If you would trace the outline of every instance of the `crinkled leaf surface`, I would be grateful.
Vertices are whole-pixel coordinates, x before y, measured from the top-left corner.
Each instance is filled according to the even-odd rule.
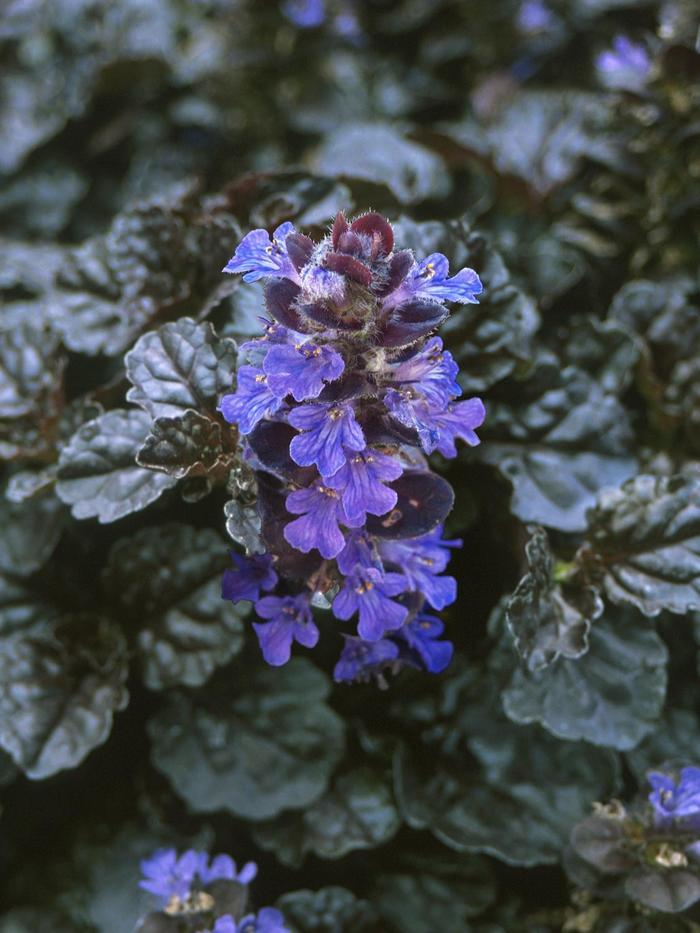
[[[61,502],[51,493],[34,498],[20,503],[12,502],[2,495],[2,488],[0,489],[0,570],[20,576],[28,576],[41,567],[51,555],[61,535],[67,513]]]
[[[137,455],[137,461],[139,465],[167,473],[179,479],[194,476],[205,476],[219,466],[225,471],[231,457],[224,444],[224,435],[234,441],[237,435],[231,427],[222,427],[220,422],[192,410],[187,410],[177,417],[160,417],[155,419],[150,432]]]
[[[133,386],[126,395],[129,400],[141,406],[155,418],[180,416],[187,408],[202,412],[214,411],[223,392],[232,390],[236,360],[236,347],[232,339],[219,339],[210,323],[198,324],[190,318],[183,318],[144,335],[126,356],[127,375]]]
[[[347,889],[336,886],[328,886],[315,891],[309,890],[300,890],[287,893],[278,899],[276,906],[283,914],[287,922],[299,933],[378,933],[378,919],[372,905],[367,901],[361,899]]]
[[[45,328],[33,326],[30,320],[22,325],[5,330],[0,328],[0,418],[14,419],[34,413],[39,405],[45,405],[51,394],[57,390],[65,360],[59,349],[59,339],[55,333]]]
[[[136,456],[146,437],[150,426],[150,417],[144,412],[132,409],[111,411],[83,425],[73,436],[61,452],[58,469],[57,493],[62,500],[71,506],[74,517],[79,519],[95,517],[102,523],[111,522],[144,508],[177,482],[176,477],[140,467],[136,462]]]
[[[655,616],[664,609],[680,614],[700,608],[700,477],[691,475],[668,477],[641,474],[619,488],[603,492],[589,516],[588,543],[579,557],[601,581],[607,595],[613,602],[633,605],[646,615]]]
[[[532,535],[526,546],[526,554],[530,569],[507,602],[505,610],[508,626],[514,638],[516,647],[528,670],[535,671],[549,664],[558,657],[578,658],[588,649],[588,634],[591,624],[602,612],[603,605],[596,591],[589,587],[562,586],[554,582],[554,560],[545,531],[540,526],[531,528]]]
[[[562,369],[553,357],[541,359],[533,377],[519,386],[513,403],[490,403],[485,425],[481,432],[483,443],[478,452],[479,458],[497,467],[513,488],[511,510],[521,521],[534,522],[563,531],[582,531],[586,526],[585,514],[601,489],[618,485],[634,473],[636,464],[632,449],[633,437],[628,415],[618,400],[605,392],[586,373],[573,367]]]
[[[625,889],[628,896],[649,908],[666,913],[679,913],[685,910],[700,899],[700,879],[695,872],[682,869],[666,870],[649,870],[641,869],[628,877],[625,883]]]
[[[128,629],[137,630],[136,641],[146,686],[158,690],[178,685],[193,687],[203,684],[217,667],[225,664],[240,651],[243,643],[242,617],[247,614],[247,603],[236,606],[221,598],[221,576],[229,561],[224,540],[213,529],[196,529],[188,525],[174,523],[145,529],[114,544],[104,576],[104,586],[110,606],[121,615]]]
[[[626,760],[638,781],[640,786],[644,788],[647,771],[658,769],[667,764],[675,766],[686,763],[693,749],[700,747],[700,718],[695,710],[669,706],[655,731],[651,734],[633,750],[626,755]]]
[[[302,813],[284,814],[276,820],[260,824],[254,830],[255,839],[264,848],[272,850],[280,861],[298,868],[309,851],[324,859],[337,859],[356,849],[371,849],[389,840],[399,828],[400,822],[390,788],[380,775],[369,768],[363,767],[347,773],[338,778],[332,788]]]
[[[320,174],[353,179],[386,185],[400,204],[412,204],[430,198],[446,195],[449,190],[449,177],[439,156],[424,147],[405,138],[402,133],[385,124],[373,123],[351,124],[341,126],[326,137],[313,158],[313,166]],[[357,151],[363,151],[363,159],[357,159]]]
[[[470,918],[481,913],[493,901],[496,892],[491,873],[484,860],[467,856],[450,858],[443,856],[406,861],[406,873],[393,873],[378,877],[373,899],[386,922],[398,933],[433,933],[437,930],[468,930]]]
[[[0,743],[27,776],[34,779],[41,779],[79,764],[91,750],[105,741],[110,733],[114,712],[124,708],[129,698],[124,685],[128,671],[124,641],[120,631],[95,614],[63,617],[54,625],[29,633],[24,637],[4,637],[0,643]]]
[[[562,743],[538,726],[514,726],[496,712],[497,696],[493,679],[487,684],[474,675],[454,667],[451,676],[440,685],[441,693],[422,742],[400,745],[395,760],[395,792],[403,818],[414,828],[429,829],[440,841],[459,851],[485,852],[510,864],[527,866],[557,862],[575,822],[587,812],[592,800],[607,799],[614,790],[617,780],[615,762],[610,753],[587,745]]]
[[[238,691],[224,700],[215,701],[213,695],[194,698],[175,693],[149,723],[153,764],[164,773],[194,812],[210,812],[221,809],[252,820],[269,819],[284,810],[305,808],[322,795],[344,748],[344,724],[325,702],[331,687],[327,677],[305,659],[296,658],[281,668],[256,667],[238,681]]]
[[[605,614],[591,629],[589,651],[578,659],[559,658],[545,670],[532,673],[516,670],[509,686],[502,695],[504,709],[509,718],[518,723],[539,722],[555,736],[569,740],[583,739],[594,744],[624,750],[633,748],[656,727],[663,706],[666,690],[668,650],[652,627],[636,613],[616,610]]]

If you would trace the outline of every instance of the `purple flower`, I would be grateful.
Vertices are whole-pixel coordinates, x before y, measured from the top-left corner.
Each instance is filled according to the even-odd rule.
[[[650,77],[651,69],[651,59],[644,45],[640,43],[635,43],[625,36],[619,34],[614,40],[612,49],[607,50],[599,54],[596,59],[596,66],[600,79],[607,87],[635,92],[642,90]]]
[[[161,898],[166,902],[175,897],[185,900],[188,896],[199,865],[199,854],[193,850],[188,850],[179,859],[176,850],[171,848],[158,850],[148,859],[143,860],[140,867],[145,879],[139,882],[140,887]]]
[[[233,552],[229,552],[236,569],[225,571],[222,583],[222,597],[236,603],[242,600],[255,601],[260,598],[260,590],[268,591],[274,588],[278,581],[278,576],[272,568],[272,556],[265,554],[261,555],[243,556]]]
[[[265,229],[256,229],[247,234],[240,243],[231,259],[222,271],[233,274],[244,273],[243,280],[247,282],[253,282],[266,277],[276,277],[289,278],[298,282],[298,274],[289,256],[285,242],[287,236],[295,232],[294,224],[287,222],[279,226],[274,232],[272,241]]]
[[[651,772],[647,777],[653,789],[648,798],[653,807],[656,822],[660,825],[674,825],[682,829],[700,830],[700,767],[685,767],[681,771],[677,782],[669,776],[660,772]]]
[[[413,656],[413,662],[430,673],[440,673],[448,666],[453,656],[454,648],[451,642],[438,640],[444,629],[444,623],[439,619],[428,615],[420,614],[407,623],[397,632],[395,637],[404,642]]]
[[[399,287],[384,300],[384,309],[392,308],[412,298],[421,297],[439,302],[450,301],[461,303],[478,303],[477,295],[482,292],[483,286],[476,272],[469,268],[461,269],[454,277],[449,277],[449,262],[443,254],[434,253],[419,263],[415,263]]]
[[[222,396],[219,409],[226,420],[231,423],[236,424],[241,434],[248,435],[259,421],[276,413],[283,407],[283,401],[272,393],[267,383],[267,377],[261,368],[245,365],[239,368],[236,393]]]
[[[317,480],[312,486],[292,492],[287,496],[286,507],[289,512],[303,516],[287,524],[284,529],[284,536],[288,543],[302,552],[307,553],[316,547],[325,559],[335,558],[344,547],[345,539],[338,526],[340,522],[345,522],[345,516],[340,495]]]
[[[345,366],[342,356],[329,346],[319,346],[309,343],[292,345],[277,345],[270,347],[262,367],[267,375],[269,388],[277,397],[282,398],[291,393],[296,401],[317,397],[323,389],[326,382],[338,379],[343,373]]]
[[[265,661],[272,666],[281,666],[289,661],[293,640],[308,648],[314,647],[318,641],[319,631],[313,621],[309,600],[306,595],[277,597],[268,595],[255,603],[255,611],[263,619],[272,620],[263,624],[253,623]]]
[[[342,500],[347,519],[347,524],[353,527],[360,527],[365,523],[367,514],[381,516],[393,509],[398,499],[397,493],[386,486],[385,482],[397,479],[403,473],[403,468],[397,460],[373,448],[366,448],[347,459],[345,464],[333,475],[325,480],[328,486],[342,492]]]
[[[450,576],[439,576],[446,567],[450,559],[449,548],[461,546],[462,541],[441,541],[441,526],[434,531],[417,539],[380,541],[379,552],[385,562],[399,567],[407,583],[406,590],[421,593],[434,609],[441,610],[455,601],[457,593],[456,579]]]
[[[290,446],[290,453],[294,461],[301,466],[316,465],[323,478],[334,475],[346,462],[345,448],[355,451],[362,451],[366,445],[362,429],[356,420],[352,406],[346,403],[339,404],[307,404],[294,409],[289,413],[289,423],[303,432],[292,439]]]
[[[260,910],[257,915],[250,914],[242,918],[234,932],[235,933],[290,933],[289,928],[285,926],[285,921],[281,912],[274,908],[267,907]]]
[[[207,852],[198,853],[198,867],[197,872],[202,883],[206,885],[218,880],[228,880],[235,881],[243,885],[249,884],[257,876],[257,863],[248,861],[238,873],[235,861],[228,854],[222,854],[212,857],[210,865]]]
[[[462,439],[471,446],[477,446],[480,442],[474,430],[484,422],[485,410],[481,399],[473,398],[449,404],[445,409],[433,408],[423,399],[413,397],[411,391],[406,389],[399,391],[391,389],[385,393],[384,402],[387,408],[398,421],[417,432],[423,449],[428,454],[438,450],[444,457],[451,458],[456,456],[455,438]]]
[[[348,536],[345,546],[337,557],[338,568],[342,574],[347,575],[358,565],[365,567],[373,566],[383,572],[383,566],[377,550],[372,538],[364,530],[353,531]]]
[[[343,635],[344,645],[339,659],[335,666],[333,675],[335,682],[347,682],[368,680],[384,667],[397,659],[399,654],[399,648],[394,642],[384,639],[377,641],[369,642],[355,636]]]
[[[533,33],[546,31],[551,28],[554,23],[554,16],[548,7],[540,0],[525,0],[521,4],[518,13],[517,20],[518,28],[524,33]]]
[[[238,929],[235,921],[231,915],[225,915],[217,919],[214,927],[212,928],[211,933],[237,933]]]
[[[443,349],[442,340],[438,337],[433,337],[416,353],[408,359],[398,364],[392,374],[393,383],[401,383],[411,387],[426,399],[433,407],[444,407],[454,398],[460,395],[462,391],[456,379],[459,369],[451,354]]]
[[[325,20],[326,15],[324,0],[286,0],[282,5],[282,11],[285,17],[300,28],[313,28],[322,24]]]
[[[405,591],[405,578],[399,573],[383,573],[374,567],[366,568],[358,567],[346,577],[343,587],[335,598],[332,605],[333,613],[338,619],[348,620],[355,612],[359,612],[358,633],[366,641],[379,641],[386,632],[398,629],[404,622],[408,613],[408,609],[389,598]]]

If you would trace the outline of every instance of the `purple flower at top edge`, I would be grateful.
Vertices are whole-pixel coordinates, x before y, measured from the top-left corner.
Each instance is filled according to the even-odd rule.
[[[342,356],[330,347],[299,343],[294,345],[273,345],[267,353],[263,365],[263,370],[267,374],[269,388],[277,397],[282,398],[291,393],[297,402],[317,397],[325,387],[325,383],[338,379],[343,373],[345,366]]]
[[[209,884],[217,880],[226,880],[235,881],[243,885],[249,884],[257,876],[257,863],[248,861],[239,872],[235,862],[228,854],[222,854],[212,857],[210,865],[207,852],[200,852],[198,856],[198,867],[197,872],[203,884]]]
[[[139,882],[140,887],[161,898],[166,902],[174,896],[185,900],[189,895],[191,887],[199,866],[199,854],[193,850],[189,850],[178,858],[176,850],[171,848],[158,850],[149,858],[142,861],[140,866],[144,879]]]
[[[477,296],[484,290],[479,277],[475,271],[465,267],[453,276],[449,278],[449,262],[443,254],[434,253],[412,267],[403,281],[384,301],[384,309],[390,309],[412,298],[420,297],[439,302],[478,303]]]
[[[517,24],[520,31],[524,33],[528,33],[543,32],[551,28],[554,23],[554,17],[550,9],[540,0],[524,0],[520,6],[517,17]]]
[[[451,642],[438,640],[444,630],[444,625],[441,620],[427,614],[419,614],[404,625],[395,635],[398,640],[404,642],[414,657],[413,662],[416,666],[421,667],[430,673],[439,673],[446,669],[452,658],[454,651],[454,647]]]
[[[298,27],[305,29],[314,28],[324,23],[326,17],[325,4],[324,0],[285,0],[281,7],[283,15],[291,22]]]
[[[451,354],[443,349],[442,340],[438,337],[431,337],[415,355],[397,365],[392,374],[392,381],[397,384],[404,384],[412,387],[426,399],[431,406],[444,407],[454,398],[462,394],[462,390],[456,380],[459,368]]]
[[[267,231],[263,229],[256,229],[247,234],[239,244],[233,256],[222,271],[230,274],[245,273],[243,279],[247,282],[253,282],[266,277],[278,277],[289,278],[298,282],[298,274],[288,254],[285,242],[287,236],[295,231],[294,224],[287,222],[277,227],[271,241]]]
[[[316,547],[324,558],[331,559],[337,556],[345,545],[345,538],[339,527],[340,522],[345,523],[345,516],[340,495],[326,486],[318,479],[312,486],[292,492],[287,496],[286,503],[287,511],[302,516],[287,524],[284,529],[284,536],[288,543],[305,554]]]
[[[259,421],[276,413],[283,407],[283,401],[272,393],[267,383],[267,377],[261,368],[245,365],[239,368],[237,376],[237,388],[235,393],[224,395],[221,400],[219,408],[223,416],[228,422],[236,424],[241,434],[248,435]]]
[[[280,911],[274,908],[262,908],[257,914],[250,914],[241,919],[234,933],[290,933],[289,928],[285,925],[285,921],[284,917]]]
[[[413,398],[409,390],[399,391],[390,388],[385,394],[384,399],[385,406],[398,421],[417,432],[423,449],[428,455],[436,450],[448,459],[457,455],[455,440],[460,438],[472,447],[480,443],[474,429],[479,427],[485,419],[485,409],[481,400],[476,398],[450,403],[445,409],[433,408],[424,400]]]
[[[348,620],[358,611],[359,617],[357,629],[360,637],[369,642],[380,640],[387,631],[394,631],[402,625],[408,614],[408,609],[390,598],[405,591],[406,587],[405,578],[399,573],[383,573],[374,567],[366,568],[358,567],[346,577],[342,588],[333,601],[332,610],[337,619]]]
[[[367,514],[382,516],[395,507],[398,499],[397,493],[384,484],[397,478],[404,472],[401,464],[393,458],[373,448],[367,448],[348,457],[345,464],[334,474],[325,480],[328,486],[341,492],[348,525],[352,527],[360,527],[365,523]]]
[[[619,35],[613,40],[613,48],[601,52],[596,59],[596,69],[602,82],[611,89],[628,90],[634,92],[642,90],[650,77],[652,60],[644,44],[632,42],[627,36]]]
[[[333,677],[336,682],[348,682],[369,680],[372,676],[380,672],[382,668],[396,660],[399,655],[399,648],[394,642],[384,639],[372,643],[355,636],[343,635],[344,645],[339,659],[334,668]]]
[[[272,666],[281,666],[289,661],[293,640],[308,648],[312,648],[318,643],[319,631],[314,623],[308,597],[304,595],[279,597],[273,596],[262,597],[255,605],[255,611],[261,618],[269,620],[265,623],[253,623],[265,661]]]
[[[253,602],[260,598],[260,591],[268,591],[274,588],[278,581],[278,575],[272,568],[272,557],[268,554],[245,556],[240,555],[235,552],[229,552],[235,568],[225,571],[222,582],[222,597],[236,603],[242,600],[249,600]]]
[[[322,477],[330,477],[346,463],[345,447],[352,451],[362,451],[365,446],[364,433],[355,418],[353,407],[347,403],[335,404],[306,404],[290,411],[288,421],[294,427],[300,429],[302,433],[294,437],[290,444],[290,456],[300,466],[316,465]]]
[[[384,540],[379,542],[379,552],[382,560],[399,568],[407,581],[407,590],[421,593],[432,608],[441,610],[455,601],[457,593],[457,586],[455,578],[450,576],[438,576],[445,570],[450,558],[449,548],[461,547],[462,541],[441,541],[441,526],[434,531],[416,539],[402,540]]]
[[[674,824],[680,828],[700,830],[700,767],[691,767],[682,768],[677,782],[671,777],[660,772],[650,772],[647,777],[652,789],[648,799],[652,805],[657,823],[661,825]]]

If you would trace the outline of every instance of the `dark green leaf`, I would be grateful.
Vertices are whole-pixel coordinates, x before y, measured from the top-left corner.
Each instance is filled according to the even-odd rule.
[[[676,913],[686,910],[700,899],[700,878],[696,873],[682,869],[659,871],[641,869],[626,879],[625,888],[628,896],[646,906],[667,913]]]
[[[406,139],[403,134],[387,125],[379,123],[346,123],[326,137],[313,160],[314,169],[323,175],[361,180],[387,186],[400,204],[410,204],[447,194],[450,186],[449,177],[439,156],[424,147]],[[363,159],[357,159],[357,151],[363,151]]]
[[[390,789],[377,773],[364,767],[345,774],[337,779],[333,787],[301,814],[284,814],[275,821],[259,824],[254,831],[254,836],[259,845],[274,852],[279,860],[294,867],[301,865],[307,853],[311,852],[324,859],[337,859],[356,849],[371,849],[388,841],[399,828],[400,822]]]
[[[53,933],[89,933],[83,928],[76,928],[72,920],[55,912],[51,909],[26,907],[14,909],[0,916],[0,933],[37,933],[38,930],[45,929],[49,930]]]
[[[229,563],[224,540],[211,529],[198,530],[186,525],[170,524],[143,529],[131,537],[118,541],[112,548],[104,577],[105,589],[110,606],[122,614],[130,626],[138,626],[137,644],[146,685],[152,689],[162,689],[180,684],[191,687],[202,685],[217,667],[225,664],[240,651],[243,643],[243,628],[240,620],[248,611],[221,598],[221,575]]]
[[[646,615],[655,616],[664,609],[680,614],[700,608],[700,477],[638,475],[618,489],[603,491],[590,515],[588,544],[580,552],[580,560],[602,584],[608,596],[616,603],[633,605]]]
[[[183,695],[172,695],[160,713],[149,722],[153,764],[166,775],[194,812],[211,812],[221,808],[251,820],[269,819],[286,809],[305,808],[321,796],[344,749],[344,722],[324,703],[331,687],[325,676],[306,659],[294,659],[280,669],[256,668],[238,682],[235,696],[217,701],[212,694],[195,700]]]
[[[178,478],[205,476],[218,470],[225,473],[230,466],[232,455],[230,451],[231,444],[224,445],[224,432],[232,441],[236,436],[230,427],[223,428],[220,422],[192,410],[186,410],[182,415],[174,417],[162,417],[156,418],[144,443],[137,455],[138,464],[147,468],[162,471]]]
[[[45,405],[53,394],[60,392],[60,381],[65,362],[64,357],[58,352],[59,344],[57,336],[49,330],[35,327],[29,321],[22,326],[6,330],[0,330],[0,418],[15,419],[35,413],[39,407]]]
[[[615,874],[626,872],[636,864],[635,858],[627,850],[627,837],[623,820],[593,814],[587,817],[574,827],[571,836],[571,841],[574,851],[589,864],[594,866],[601,872]]]
[[[596,494],[605,487],[618,485],[635,472],[636,463],[632,450],[632,434],[628,414],[615,397],[604,392],[589,375],[573,367],[562,369],[555,358],[546,355],[539,362],[533,377],[515,389],[512,403],[491,403],[482,433],[484,443],[479,449],[480,458],[496,467],[513,486],[511,510],[519,519],[570,532],[585,530],[585,511],[594,504]]]
[[[686,763],[690,749],[700,748],[700,719],[696,711],[688,709],[669,707],[656,730],[637,747],[626,755],[626,759],[641,787],[645,787],[646,775],[648,771],[661,768],[668,764]]]
[[[563,356],[567,363],[587,372],[605,392],[618,395],[629,387],[634,375],[634,369],[640,354],[639,342],[624,328],[613,320],[601,321],[589,315],[573,322],[568,334],[568,338],[563,350]]]
[[[584,657],[574,660],[560,658],[546,670],[529,674],[517,669],[503,696],[504,711],[513,721],[522,723],[539,722],[554,735],[567,740],[583,739],[594,744],[624,750],[634,748],[657,724],[665,700],[667,649],[652,627],[635,613],[608,613],[593,626],[590,635],[590,648]]]
[[[0,535],[0,570],[20,576],[28,576],[41,567],[50,556],[57,544],[62,532],[67,512],[61,503],[51,493],[20,503],[15,503],[2,496],[2,491],[0,486],[0,527],[3,531]]]
[[[192,408],[200,412],[215,411],[221,394],[233,388],[236,359],[235,343],[228,339],[219,339],[210,323],[197,324],[187,317],[144,335],[126,356],[127,375],[133,385],[127,395],[127,399],[143,407],[154,418],[166,417],[173,418]]]
[[[546,534],[542,528],[535,526],[525,548],[530,570],[521,580],[506,605],[506,619],[519,653],[530,671],[540,670],[558,657],[578,658],[588,649],[588,634],[591,624],[603,612],[603,602],[594,588],[558,585],[554,580],[554,560]]]
[[[111,411],[83,425],[61,451],[56,489],[60,498],[72,507],[72,514],[79,519],[97,517],[101,523],[107,523],[144,508],[177,482],[177,478],[137,466],[136,456],[148,432],[151,418],[145,413],[134,409]]]
[[[91,750],[105,741],[110,732],[114,712],[124,708],[129,697],[124,686],[127,674],[125,643],[119,631],[94,614],[62,618],[57,624],[24,637],[4,638],[0,644],[0,743],[29,778],[45,778],[59,771],[77,766]]]
[[[485,860],[467,856],[451,856],[446,853],[440,857],[433,856],[414,860],[406,859],[405,873],[395,873],[379,876],[373,899],[386,922],[398,933],[433,933],[437,930],[469,930],[469,919],[481,913],[493,902],[496,892],[493,878]]]
[[[287,893],[277,900],[276,906],[283,913],[286,923],[291,926],[293,933],[379,933],[377,915],[369,902],[359,899],[350,891],[342,887],[330,886],[316,891],[300,890]]]

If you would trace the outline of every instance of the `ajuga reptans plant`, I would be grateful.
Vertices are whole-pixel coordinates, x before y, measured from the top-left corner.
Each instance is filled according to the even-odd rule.
[[[475,430],[484,421],[484,406],[479,398],[459,399],[458,366],[434,332],[448,314],[445,302],[475,303],[482,286],[476,273],[467,267],[450,277],[447,258],[438,252],[419,261],[410,250],[395,250],[392,225],[377,213],[366,213],[350,223],[339,213],[328,236],[316,243],[287,222],[276,229],[271,241],[265,230],[254,230],[243,239],[224,271],[243,274],[246,282],[265,279],[264,335],[242,345],[237,390],[221,399],[221,411],[245,439],[245,455],[255,471],[263,553],[233,556],[234,568],[224,575],[223,596],[233,601],[252,600],[260,621],[253,623],[266,661],[275,666],[287,662],[293,641],[314,648],[320,635],[312,615],[312,605],[329,608],[340,623],[357,617],[356,632],[341,630],[345,642],[333,676],[339,681],[354,681],[406,664],[437,673],[449,664],[453,646],[441,637],[444,625],[430,610],[441,610],[456,599],[456,579],[442,575],[456,542],[443,539],[443,523],[455,499],[448,483],[429,469],[425,456],[437,451],[447,458],[456,457],[456,440],[477,445]]]

